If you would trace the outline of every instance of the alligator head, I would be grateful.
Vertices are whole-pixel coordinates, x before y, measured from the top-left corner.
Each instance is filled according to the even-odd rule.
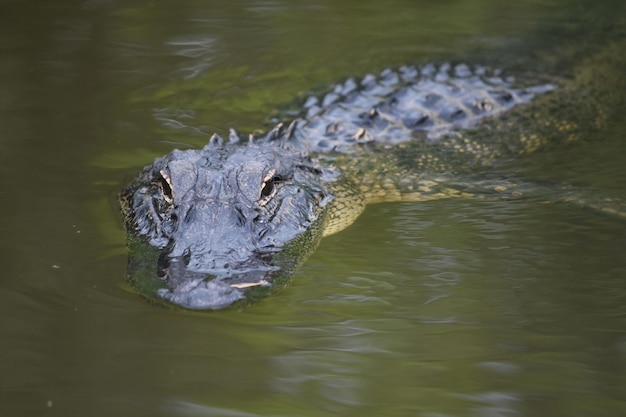
[[[322,221],[326,203],[332,198],[325,184],[333,176],[301,152],[291,149],[282,141],[261,140],[245,144],[225,143],[220,139],[212,141],[201,150],[175,150],[146,167],[135,182],[120,195],[127,231],[141,242],[157,249],[159,254],[152,271],[162,284],[156,287],[154,297],[191,309],[219,309],[246,298],[246,291],[252,287],[270,287],[280,268],[274,259],[301,235],[309,233]]]

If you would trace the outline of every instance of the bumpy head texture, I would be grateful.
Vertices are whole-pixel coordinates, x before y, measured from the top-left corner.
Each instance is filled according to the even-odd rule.
[[[274,267],[271,261],[273,254],[307,230],[318,217],[326,202],[331,198],[325,184],[329,179],[327,173],[304,156],[281,145],[279,141],[263,141],[240,146],[233,144],[224,145],[217,139],[201,150],[174,151],[145,168],[136,182],[123,193],[121,198],[125,211],[127,228],[131,233],[144,238],[153,246],[163,249],[157,272],[167,285],[158,292],[160,297],[187,308],[202,309],[222,308],[243,297],[244,288],[256,285],[269,285]]]

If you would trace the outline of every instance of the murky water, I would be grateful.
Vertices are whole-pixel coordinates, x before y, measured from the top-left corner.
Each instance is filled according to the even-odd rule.
[[[0,414],[8,416],[426,416],[626,416],[626,223],[566,205],[463,201],[374,205],[348,230],[326,239],[283,293],[245,310],[204,314],[170,311],[152,306],[125,288],[126,247],[115,195],[144,164],[176,147],[201,146],[212,132],[235,126],[244,132],[268,127],[269,118],[313,88],[322,88],[345,77],[409,63],[422,63],[510,45],[511,54],[530,37],[544,32],[546,43],[591,24],[590,36],[604,32],[606,18],[619,13],[618,2],[545,1],[503,2],[493,0],[457,2],[207,1],[4,1],[0,7],[0,237]],[[526,158],[516,167],[541,178],[595,187],[625,197],[625,122],[619,118],[587,140]]]

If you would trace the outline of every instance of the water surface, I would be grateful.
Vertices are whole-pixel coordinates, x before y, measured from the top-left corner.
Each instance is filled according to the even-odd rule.
[[[312,89],[319,89],[346,78],[405,64],[475,57],[521,65],[532,60],[525,45],[556,42],[575,33],[583,38],[614,30],[618,2],[473,0],[444,2],[304,1],[5,1],[0,7],[0,198],[0,258],[4,271],[0,279],[0,414],[19,416],[428,416],[626,416],[626,225],[623,221],[565,205],[466,201],[385,204],[370,207],[350,229],[325,239],[285,291],[248,309],[205,314],[172,311],[152,306],[125,286],[126,247],[115,195],[146,163],[176,147],[202,146],[212,132],[224,133],[232,125],[245,132],[269,127],[271,117],[294,107]],[[544,179],[595,187],[625,197],[625,122],[618,117],[608,128],[575,143],[521,160],[514,168]]]

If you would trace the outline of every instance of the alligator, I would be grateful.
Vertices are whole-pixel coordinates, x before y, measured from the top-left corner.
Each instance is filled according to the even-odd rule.
[[[605,80],[621,80],[624,61],[619,43],[584,61],[571,79],[534,81],[517,79],[507,72],[482,66],[459,64],[407,66],[358,79],[350,78],[332,88],[326,95],[306,98],[300,116],[288,123],[279,123],[266,133],[244,139],[232,128],[226,140],[215,133],[203,149],[175,150],[144,168],[138,178],[119,195],[130,243],[129,281],[139,293],[158,303],[192,309],[212,310],[247,304],[270,295],[285,285],[301,263],[309,256],[322,238],[350,226],[368,204],[396,201],[424,201],[443,198],[526,199],[571,203],[621,215],[625,210],[621,201],[572,186],[517,178],[502,169],[510,160],[560,142],[568,142],[606,125],[611,108],[617,108],[624,92]]]

